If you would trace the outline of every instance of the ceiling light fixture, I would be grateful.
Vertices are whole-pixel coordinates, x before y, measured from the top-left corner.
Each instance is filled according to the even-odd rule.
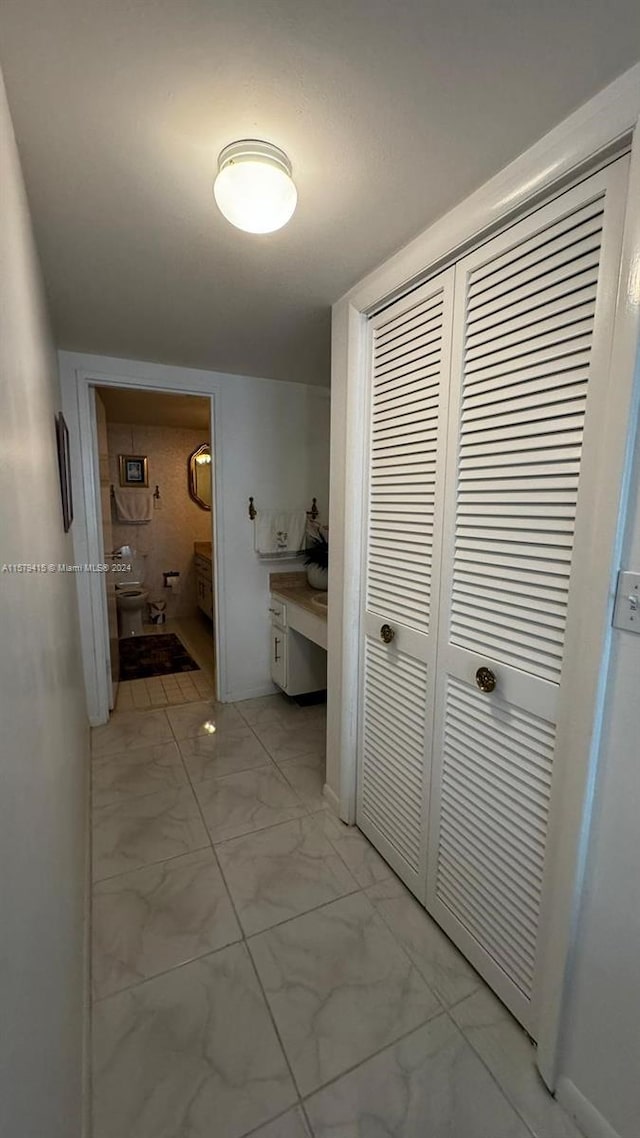
[[[267,142],[249,139],[231,143],[220,152],[218,163],[218,174],[214,183],[214,197],[221,212],[234,226],[251,233],[269,233],[283,227],[293,215],[297,202],[297,190],[292,178],[292,167],[287,155],[277,147]]]

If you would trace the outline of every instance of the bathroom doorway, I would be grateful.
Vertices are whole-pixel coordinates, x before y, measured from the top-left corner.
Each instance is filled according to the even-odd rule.
[[[110,706],[119,710],[160,707],[213,697],[216,693],[216,614],[214,454],[212,442],[212,398],[121,386],[94,386],[99,483],[99,506],[105,565],[103,607],[111,691]]]

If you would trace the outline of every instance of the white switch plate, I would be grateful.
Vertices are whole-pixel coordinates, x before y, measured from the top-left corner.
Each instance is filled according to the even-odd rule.
[[[640,633],[640,572],[621,571],[619,574],[613,620],[613,626],[618,629],[636,632]]]

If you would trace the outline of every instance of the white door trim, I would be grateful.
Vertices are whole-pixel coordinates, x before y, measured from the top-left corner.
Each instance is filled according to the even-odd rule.
[[[353,823],[356,780],[359,619],[361,604],[360,554],[363,532],[362,483],[366,433],[364,365],[366,315],[437,271],[548,197],[631,147],[632,157],[611,368],[617,379],[603,428],[609,460],[598,501],[603,522],[597,568],[600,583],[609,581],[609,600],[605,611],[598,612],[591,642],[590,658],[579,662],[587,681],[581,696],[582,706],[596,709],[594,718],[584,717],[586,728],[568,743],[567,761],[573,777],[559,786],[556,810],[565,820],[562,833],[551,838],[556,883],[544,920],[549,947],[540,1006],[538,1064],[548,1087],[555,1087],[562,1012],[582,881],[606,672],[613,584],[619,556],[620,524],[627,488],[633,407],[636,396],[635,362],[640,326],[640,135],[637,129],[640,112],[640,63],[584,105],[510,165],[352,289],[333,307],[331,455],[331,542],[328,682],[329,724],[327,754],[327,793],[339,797],[341,818]]]
[[[195,395],[210,398],[210,432],[214,455],[214,507],[211,524],[216,528],[217,540],[212,536],[215,563],[214,576],[216,679],[216,694],[226,691],[226,634],[223,569],[221,550],[223,542],[222,434],[216,413],[216,392],[195,384],[187,388],[170,377],[158,376],[149,379],[121,374],[105,373],[97,369],[75,368],[71,374],[61,370],[61,382],[63,409],[69,430],[72,455],[72,491],[76,509],[72,531],[75,565],[97,565],[103,560],[102,539],[100,523],[98,460],[95,408],[91,389],[100,386]],[[89,723],[94,726],[107,722],[109,716],[111,679],[107,665],[109,651],[104,588],[101,573],[79,571],[76,575],[81,641]]]

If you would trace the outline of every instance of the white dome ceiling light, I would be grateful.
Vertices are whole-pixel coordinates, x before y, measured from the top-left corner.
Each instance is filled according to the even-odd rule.
[[[297,205],[297,190],[292,178],[292,167],[287,155],[277,147],[267,142],[249,139],[231,143],[220,152],[218,163],[218,174],[214,183],[214,198],[224,217],[235,226],[250,233],[268,233],[280,229],[291,219]]]

